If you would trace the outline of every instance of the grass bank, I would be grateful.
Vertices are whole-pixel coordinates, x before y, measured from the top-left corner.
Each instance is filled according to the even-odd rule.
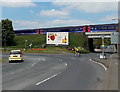
[[[72,53],[74,51],[68,50],[69,48],[78,47],[80,48],[81,52],[89,52],[88,47],[88,39],[85,35],[84,33],[69,33],[69,45],[67,46],[54,46],[46,45],[46,36],[45,34],[41,34],[27,35],[16,35],[14,39],[15,44],[12,46],[10,46],[6,47],[8,52],[9,51],[12,49],[19,49],[23,50],[25,47],[28,48],[29,48],[29,44],[33,43],[31,44],[33,44],[32,48],[42,48],[46,49],[44,51],[40,51],[28,49],[24,52],[29,53],[48,53],[57,54],[61,53],[68,52]]]

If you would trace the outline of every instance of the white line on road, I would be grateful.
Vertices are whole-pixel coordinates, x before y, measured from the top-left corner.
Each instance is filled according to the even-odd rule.
[[[67,66],[67,63],[64,64]]]
[[[43,81],[37,83],[36,86],[37,86],[47,81],[48,80],[49,80],[55,77],[61,73],[62,72],[59,73],[54,75],[48,78],[43,80]]]
[[[32,67],[36,64],[35,62],[33,65],[32,63]]]
[[[76,58],[71,58],[74,59]]]
[[[11,72],[10,74],[12,74],[23,71],[25,69],[21,69],[15,72]]]
[[[32,66],[28,67],[24,68],[26,69],[21,69],[15,72],[11,72],[10,74],[15,74],[15,73],[23,71],[31,68],[35,66],[36,64],[37,63],[33,63]]]
[[[42,60],[46,61],[44,60],[47,60],[43,58]]]
[[[43,58],[39,58],[39,60],[41,60],[45,61],[47,59]]]
[[[105,67],[106,66],[101,63],[93,61],[95,60],[90,59],[89,60],[100,65],[106,70],[108,69]]]
[[[60,61],[64,61],[61,59],[60,59],[56,58]]]
[[[14,74],[16,72],[13,72],[9,74]]]

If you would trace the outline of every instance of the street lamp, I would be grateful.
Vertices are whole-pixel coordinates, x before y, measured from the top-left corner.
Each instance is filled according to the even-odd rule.
[[[120,58],[120,19],[118,18],[112,18],[112,20],[117,20],[118,22],[118,26],[116,32],[118,32],[119,36],[118,35],[118,39],[117,50],[119,60]]]

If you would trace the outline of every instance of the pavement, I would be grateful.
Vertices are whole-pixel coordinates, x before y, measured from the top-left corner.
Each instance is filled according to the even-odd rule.
[[[97,57],[93,59],[91,59],[91,60],[100,65],[101,65],[106,68],[106,77],[104,78],[106,78],[104,82],[104,86],[103,90],[118,90],[118,61],[120,61],[120,59],[118,59],[118,57],[117,53],[113,53],[115,54],[108,55],[107,54],[106,59],[102,59]]]

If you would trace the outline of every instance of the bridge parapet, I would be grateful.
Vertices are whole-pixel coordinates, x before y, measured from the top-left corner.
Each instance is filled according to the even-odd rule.
[[[101,38],[101,36],[104,36],[104,38],[111,38],[111,34],[114,32],[88,32],[84,33],[89,37],[87,38]]]

